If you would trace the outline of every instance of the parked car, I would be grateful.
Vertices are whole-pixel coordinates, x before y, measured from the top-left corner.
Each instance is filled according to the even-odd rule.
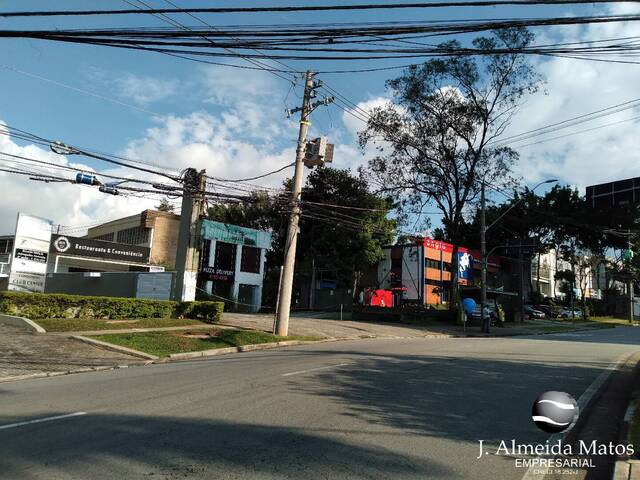
[[[559,317],[564,318],[570,318],[574,317],[577,318],[581,318],[583,314],[581,309],[574,308],[573,311],[570,309],[564,309],[560,312]]]
[[[542,311],[536,309],[531,306],[527,305],[524,308],[524,313],[528,315],[532,318],[539,319],[545,318],[546,314]]]

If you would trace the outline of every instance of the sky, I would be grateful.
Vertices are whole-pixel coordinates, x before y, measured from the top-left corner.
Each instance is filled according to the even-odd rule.
[[[280,167],[294,161],[298,125],[295,118],[286,118],[285,109],[299,106],[302,88],[266,72],[200,64],[155,53],[19,39],[1,39],[0,58],[0,122],[67,143],[179,170],[191,166],[221,178],[251,177]],[[616,125],[537,144],[533,141],[513,145],[521,155],[515,171],[528,186],[550,177],[583,190],[586,185],[640,175],[637,142],[637,121],[627,121],[640,113],[631,110],[557,133],[562,134],[619,121]],[[569,59],[532,57],[532,61],[547,81],[543,90],[527,99],[505,135],[519,133],[636,98],[640,65],[618,65]],[[157,200],[132,197],[114,197],[80,185],[35,182],[23,176],[0,172],[0,235],[13,233],[17,211],[49,218],[70,234],[81,234],[86,226],[132,214],[157,205]],[[513,18],[556,15],[588,15],[598,13],[640,13],[640,5],[604,6],[511,7],[302,13],[199,15],[213,25],[293,23],[478,18]],[[374,154],[357,148],[357,133],[364,125],[334,105],[314,111],[310,136],[326,135],[336,148],[333,166],[355,170]],[[389,101],[384,82],[400,73],[399,69],[385,72],[350,74],[322,74],[318,77],[365,110]],[[91,18],[0,19],[0,29],[77,28],[140,26],[165,26],[158,18],[138,15],[129,17]],[[84,157],[56,155],[45,148],[2,135],[0,139],[0,151],[127,177],[144,175]],[[627,23],[534,30],[538,43],[633,36],[640,35],[640,23]],[[300,71],[391,66],[406,61],[316,62],[286,61]],[[131,8],[124,0],[56,2],[56,8],[81,9]],[[0,11],[51,9],[49,1],[0,1]],[[290,170],[264,180],[266,186],[279,187]],[[274,0],[246,1],[243,5],[285,5],[294,3]],[[206,6],[204,1],[173,0],[183,7]],[[332,0],[299,1],[295,4],[345,4]],[[195,25],[195,20],[179,15],[174,18],[187,25]],[[148,5],[168,7],[164,0],[147,0]],[[240,58],[234,63],[246,65]]]

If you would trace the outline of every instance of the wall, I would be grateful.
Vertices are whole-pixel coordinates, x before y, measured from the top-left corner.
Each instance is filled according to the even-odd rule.
[[[147,211],[148,215],[147,225],[151,225],[150,228],[153,228],[151,244],[151,254],[150,263],[155,264],[162,265],[169,269],[175,268],[176,255],[178,240],[178,234],[180,219],[177,215],[165,212]]]
[[[45,289],[45,293],[55,293],[97,296],[120,297],[128,297],[132,298],[136,297],[137,284],[139,275],[155,275],[155,274],[136,272],[110,272],[106,273],[101,273],[99,277],[88,277],[83,273],[49,273],[46,278]],[[168,275],[165,273],[161,273],[157,275]]]

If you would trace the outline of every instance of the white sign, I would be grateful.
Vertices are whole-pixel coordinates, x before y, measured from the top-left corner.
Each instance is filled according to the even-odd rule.
[[[43,292],[44,289],[53,221],[20,213],[19,212],[17,221],[9,279],[8,289],[27,292]]]

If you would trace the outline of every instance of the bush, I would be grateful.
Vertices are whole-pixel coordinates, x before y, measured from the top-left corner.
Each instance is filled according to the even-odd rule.
[[[224,309],[224,302],[206,301],[196,301],[194,302],[183,302],[178,305],[178,315],[187,318],[200,319],[209,323],[215,323],[220,320]]]
[[[208,321],[214,322],[219,320],[223,311],[223,302],[180,302],[129,298],[84,296],[76,295],[14,292],[0,292],[0,313],[21,316],[33,319],[52,318],[89,318],[112,319],[157,318],[171,318],[179,316],[187,318],[202,318]]]

